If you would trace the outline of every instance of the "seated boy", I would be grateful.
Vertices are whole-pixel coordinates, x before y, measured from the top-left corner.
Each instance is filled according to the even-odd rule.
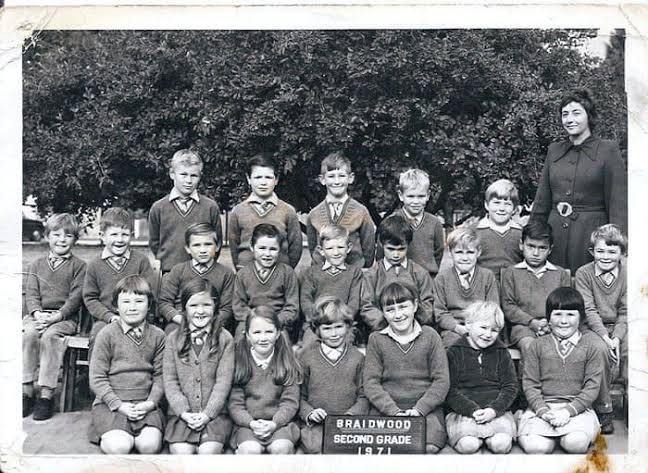
[[[569,271],[554,265],[548,260],[553,244],[552,228],[546,223],[538,220],[532,220],[523,228],[521,246],[524,258],[522,262],[504,269],[501,276],[502,308],[506,319],[511,325],[510,344],[519,347],[523,359],[532,341],[537,337],[549,333],[548,321],[545,316],[545,303],[548,295],[555,289],[559,287],[569,287],[571,283]]]
[[[157,287],[156,275],[148,259],[140,253],[131,251],[130,247],[133,225],[133,220],[129,211],[118,207],[113,207],[105,211],[101,217],[100,226],[100,237],[104,246],[101,255],[88,262],[83,288],[83,299],[86,307],[93,319],[93,323],[89,338],[89,357],[92,351],[97,333],[106,325],[120,320],[117,309],[113,304],[113,291],[117,282],[129,275],[139,275],[145,278],[151,287]]]
[[[28,271],[25,293],[27,313],[23,319],[23,417],[29,416],[33,408],[33,420],[47,420],[53,415],[53,393],[57,385],[58,376],[65,350],[64,337],[75,333],[79,311],[81,307],[83,280],[85,274],[86,264],[70,252],[78,237],[79,225],[71,214],[63,213],[50,216],[45,225],[45,236],[49,245],[49,253],[30,264]],[[37,372],[40,395],[34,406],[34,378]]]
[[[278,262],[289,264],[293,269],[298,265],[303,249],[303,238],[298,217],[295,210],[292,206],[278,198],[274,191],[278,181],[278,171],[276,162],[270,154],[264,153],[255,156],[247,162],[247,180],[252,192],[246,200],[236,205],[230,213],[228,234],[230,250],[234,266],[237,271],[254,260],[251,250],[251,239],[254,229],[260,224],[271,224],[281,233],[281,244]]]
[[[210,223],[199,223],[189,226],[185,232],[185,250],[191,257],[190,261],[176,264],[169,273],[164,276],[159,301],[159,309],[160,313],[167,323],[165,330],[167,334],[179,327],[183,314],[180,299],[181,288],[192,279],[197,278],[206,279],[217,293],[219,304],[216,317],[220,319],[221,326],[232,331],[232,299],[235,275],[232,270],[217,262],[216,258],[222,246],[215,228]]]
[[[380,304],[388,324],[384,329],[370,334],[368,343],[363,376],[365,394],[372,406],[369,414],[380,415],[424,416],[426,421],[426,453],[436,453],[446,444],[446,433],[443,416],[443,405],[449,389],[449,377],[447,357],[438,334],[433,328],[421,325],[414,319],[418,301],[414,290],[398,282],[386,285],[380,295]]]
[[[209,223],[214,227],[219,241],[222,235],[219,206],[215,201],[197,192],[202,173],[203,163],[197,152],[187,149],[176,151],[171,160],[169,172],[170,177],[173,182],[173,187],[169,194],[153,204],[148,216],[150,250],[160,263],[160,268],[163,274],[167,273],[176,264],[187,261],[189,257],[184,249],[184,231],[191,224],[204,222]]]
[[[594,406],[601,422],[601,429],[604,434],[611,434],[614,430],[612,422],[612,405],[608,387],[620,375],[623,382],[627,382],[627,358],[628,354],[627,333],[627,290],[626,269],[622,259],[626,252],[627,245],[626,240],[619,227],[613,224],[605,224],[591,234],[590,250],[595,260],[577,269],[574,284],[583,297],[585,305],[586,323],[585,329],[595,332],[606,345],[608,356],[600,396]]]
[[[363,276],[360,267],[346,266],[345,259],[351,248],[348,236],[348,232],[345,228],[338,225],[331,224],[323,227],[319,235],[318,251],[324,256],[324,263],[320,265],[313,265],[306,269],[302,277],[300,291],[300,306],[304,317],[303,326],[304,333],[303,340],[304,345],[316,340],[311,327],[311,323],[315,314],[315,301],[323,296],[334,296],[347,306],[351,313],[353,322],[358,314],[360,303],[360,293]]]
[[[485,207],[487,211],[487,215],[479,221],[476,230],[481,243],[481,253],[478,259],[478,264],[487,269],[492,270],[499,284],[500,278],[500,273],[502,269],[522,261],[522,253],[520,249],[521,233],[522,229],[520,225],[513,221],[512,218],[516,211],[519,200],[517,189],[510,180],[500,179],[491,184],[487,189],[485,195]]]
[[[278,261],[283,240],[282,233],[272,225],[263,223],[256,226],[251,234],[251,252],[254,260],[238,272],[235,279],[233,301],[232,305],[234,318],[237,323],[236,336],[239,340],[245,333],[245,322],[251,309],[263,305],[269,306],[277,313],[278,317],[284,328],[290,331],[298,316],[299,304],[299,291],[297,278],[291,266]]]
[[[479,238],[474,229],[467,227],[459,227],[449,234],[447,238],[447,244],[452,261],[452,266],[439,272],[434,282],[434,313],[445,348],[449,347],[467,333],[463,312],[472,302],[488,300],[499,304],[499,295],[497,283],[493,272],[476,264],[481,252],[481,246]]]
[[[351,248],[346,258],[346,265],[370,268],[374,261],[375,241],[375,226],[366,207],[348,195],[348,187],[354,180],[350,160],[340,152],[335,152],[323,158],[319,179],[320,183],[326,187],[327,194],[325,200],[312,209],[308,216],[307,223],[307,237],[313,265],[320,265],[324,262],[323,257],[317,250],[319,234],[326,225],[336,224],[348,229]]]
[[[373,266],[365,272],[361,293],[361,316],[369,331],[375,331],[384,328],[387,323],[380,306],[380,295],[385,286],[393,282],[399,282],[404,283],[414,288],[417,301],[416,318],[421,325],[431,325],[433,321],[434,302],[433,285],[432,280],[425,269],[407,257],[408,246],[412,240],[413,232],[412,228],[402,216],[392,215],[381,222],[377,233],[378,243],[382,248],[383,258],[375,262]]]

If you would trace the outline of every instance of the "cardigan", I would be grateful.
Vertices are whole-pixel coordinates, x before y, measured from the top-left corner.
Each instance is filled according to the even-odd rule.
[[[453,266],[440,271],[434,281],[434,290],[435,294],[434,305],[434,312],[436,321],[441,329],[450,331],[454,330],[457,324],[463,324],[463,312],[472,302],[488,300],[499,304],[499,296],[497,284],[493,272],[476,265],[474,275],[469,289],[464,289],[461,285],[457,272]]]
[[[614,330],[612,336],[623,340],[627,333],[627,276],[624,264],[620,265],[618,276],[610,286],[606,287],[599,277],[595,277],[595,263],[592,262],[583,266],[577,270],[575,280],[575,287],[581,294],[584,300],[587,326],[602,338],[609,334],[604,324],[614,324]]]
[[[535,197],[531,218],[537,218],[548,222],[553,231],[554,245],[549,259],[555,264],[568,268],[572,274],[582,265],[593,259],[588,250],[590,235],[596,228],[606,223],[614,223],[620,226],[623,233],[627,233],[627,167],[615,142],[591,136],[579,145],[574,145],[568,140],[552,143],[549,147]],[[560,202],[569,202],[573,207],[574,213],[566,217],[560,216],[555,207]]]
[[[349,241],[352,246],[346,258],[347,265],[369,268],[373,264],[375,248],[375,226],[366,207],[353,198],[348,198],[343,206],[337,219],[333,219],[328,205],[325,200],[311,210],[307,219],[307,236],[309,249],[311,253],[313,265],[323,265],[324,257],[316,250],[320,233],[324,226],[331,224],[337,224],[347,229],[349,233]]]
[[[107,324],[97,335],[90,361],[89,380],[90,387],[97,397],[92,405],[105,404],[112,411],[117,410],[123,401],[135,401],[146,400],[151,401],[157,406],[163,396],[163,384],[162,373],[165,336],[162,330],[145,322],[143,329],[143,341],[138,345],[124,332],[120,323]]]
[[[403,347],[388,335],[380,332],[374,332],[369,335],[363,375],[364,391],[370,402],[384,415],[395,415],[403,410],[414,408],[425,416],[442,405],[449,390],[449,377],[447,357],[440,337],[432,327],[422,326],[422,332],[407,347]]]
[[[448,362],[450,377],[450,387],[446,403],[450,409],[461,415],[471,417],[477,409],[492,408],[499,417],[510,408],[517,395],[518,389],[518,383],[515,368],[507,348],[497,339],[493,345],[480,350],[474,348],[469,344],[468,336],[464,335],[447,350]]]
[[[28,315],[36,311],[47,310],[59,310],[62,316],[62,320],[76,320],[81,305],[83,284],[86,268],[86,263],[72,254],[68,259],[64,260],[56,269],[52,269],[47,256],[39,258],[30,264],[27,271],[27,280],[25,290],[25,300]]]
[[[232,385],[234,370],[234,345],[232,336],[225,330],[221,330],[218,339],[218,349],[212,354],[207,342],[203,346],[198,355],[191,346],[186,358],[180,358],[178,351],[179,347],[183,345],[184,341],[180,330],[177,330],[167,337],[164,353],[163,371],[164,391],[170,407],[176,417],[186,412],[204,412],[210,419],[214,419],[217,415],[224,411],[229,393]]]
[[[347,343],[343,353],[337,361],[331,361],[322,352],[321,343],[313,343],[305,347],[299,356],[303,374],[303,381],[301,387],[300,415],[303,421],[308,423],[308,417],[315,408],[323,408],[328,414],[337,415],[343,415],[348,412],[353,415],[366,415],[370,406],[363,392],[362,381],[362,376],[364,357],[355,347]]]
[[[150,209],[148,218],[149,238],[149,246],[151,251],[160,262],[161,269],[163,273],[170,271],[174,265],[189,260],[190,256],[185,250],[185,231],[190,225],[198,223],[209,223],[215,227],[219,242],[223,242],[219,206],[215,201],[199,193],[199,202],[193,201],[193,205],[186,215],[182,214],[173,202],[169,201],[169,194],[154,203]]]
[[[360,294],[363,276],[362,270],[357,267],[350,266],[345,270],[333,275],[327,271],[322,269],[321,265],[315,265],[307,268],[303,274],[300,287],[300,307],[306,322],[311,322],[315,313],[315,303],[320,296],[334,296],[338,298],[348,306],[354,316],[358,313],[360,304]]]

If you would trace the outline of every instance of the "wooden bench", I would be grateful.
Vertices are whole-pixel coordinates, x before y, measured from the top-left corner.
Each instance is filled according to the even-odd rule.
[[[63,373],[60,400],[60,412],[72,411],[74,403],[74,393],[76,382],[77,369],[81,366],[88,366],[87,356],[89,344],[89,338],[84,336],[70,336],[66,338],[66,350],[63,363]],[[85,352],[85,358],[79,356]]]

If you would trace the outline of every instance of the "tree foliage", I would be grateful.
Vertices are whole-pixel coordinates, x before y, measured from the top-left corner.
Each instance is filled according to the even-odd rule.
[[[197,148],[205,162],[202,190],[229,209],[246,194],[245,159],[260,151],[272,151],[280,163],[281,182],[277,193],[301,211],[307,211],[325,195],[316,178],[322,156],[340,148],[352,159],[356,180],[351,193],[368,206],[374,217],[396,205],[395,187],[398,171],[416,165],[430,172],[434,191],[428,210],[450,214],[453,209],[482,209],[483,191],[491,181],[505,176],[517,183],[523,202],[531,202],[549,142],[562,137],[557,105],[564,90],[586,86],[595,94],[600,114],[599,135],[617,140],[626,149],[625,93],[623,87],[623,32],[613,40],[613,54],[603,61],[582,55],[580,45],[596,32],[567,30],[355,30],[351,31],[133,31],[43,32],[24,52],[24,195],[34,194],[44,210],[80,212],[114,204],[144,210],[169,190],[167,160],[181,147]]]

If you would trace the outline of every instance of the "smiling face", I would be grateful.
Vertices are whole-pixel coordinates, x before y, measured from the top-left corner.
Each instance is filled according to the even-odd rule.
[[[278,259],[280,250],[280,245],[277,238],[266,236],[260,236],[251,247],[254,260],[257,264],[263,268],[270,269],[275,265]]]
[[[407,255],[407,245],[399,244],[387,243],[383,243],[383,249],[384,259],[392,265],[398,264],[402,264],[405,259]]]
[[[182,196],[187,197],[193,193],[197,189],[201,176],[201,166],[198,164],[193,165],[177,164],[170,169],[169,174],[174,184],[174,187]]]
[[[114,256],[123,256],[126,252],[128,250],[132,234],[131,229],[125,227],[113,226],[109,226],[102,232],[100,232],[101,239],[105,247],[110,254]]]
[[[571,102],[561,109],[562,126],[571,138],[576,138],[590,134],[589,122],[587,112],[581,104],[577,102]]]
[[[212,232],[208,234],[195,234],[190,236],[190,241],[189,246],[185,246],[186,251],[192,258],[194,260],[202,264],[206,264],[213,260],[220,246],[216,244],[215,236]]]
[[[247,177],[247,181],[251,188],[253,194],[262,199],[267,199],[271,197],[278,182],[278,180],[273,169],[269,167],[257,166],[253,166],[251,170],[251,174]]]
[[[343,345],[346,339],[346,335],[348,330],[348,325],[342,321],[339,321],[328,324],[319,325],[318,332],[320,338],[324,344],[332,348],[338,348]]]
[[[131,292],[122,292],[118,294],[117,303],[117,308],[120,318],[127,324],[131,326],[137,326],[145,320],[148,311],[149,303],[148,297],[146,295],[138,294]]]
[[[321,251],[326,260],[332,265],[336,267],[341,265],[345,261],[350,249],[350,245],[347,238],[341,237],[339,238],[327,239],[322,242]]]
[[[203,329],[211,324],[215,308],[214,300],[208,292],[201,292],[191,296],[187,302],[185,307],[187,320],[194,327],[198,329]]]
[[[354,174],[344,167],[340,168],[329,170],[319,176],[320,183],[326,187],[328,195],[339,199],[345,197],[348,191],[348,187],[354,180]]]
[[[614,270],[620,263],[622,256],[621,248],[617,245],[608,245],[604,240],[598,239],[595,245],[591,252],[594,258],[594,264],[601,272],[608,272]]]
[[[466,322],[466,327],[468,331],[468,338],[469,342],[473,348],[482,349],[486,348],[494,344],[497,339],[500,330],[495,324],[494,320],[483,319],[481,320],[477,320],[473,322]]]
[[[489,219],[497,225],[504,225],[510,221],[515,211],[515,207],[513,203],[510,199],[504,199],[497,197],[493,197],[487,202],[485,202],[485,208],[488,214]]]
[[[382,307],[384,316],[392,330],[398,335],[408,335],[412,333],[414,326],[414,316],[418,307],[417,302],[410,300],[405,300],[405,301],[393,303],[387,303]]]
[[[556,309],[551,312],[549,320],[549,324],[551,328],[551,332],[555,334],[559,338],[566,339],[573,335],[578,330],[580,321],[580,314],[578,310],[568,310]]]
[[[430,196],[429,186],[419,185],[417,186],[409,187],[402,191],[398,190],[398,196],[403,205],[403,207],[410,216],[419,216],[425,209],[425,208]]]
[[[544,266],[551,252],[551,246],[548,240],[540,240],[527,237],[520,245],[524,259],[528,266],[535,269]]]
[[[63,256],[67,255],[71,250],[76,240],[73,233],[63,228],[50,231],[46,238],[48,242],[50,250],[54,255]]]
[[[470,272],[476,265],[478,257],[481,255],[481,250],[471,245],[458,245],[450,251],[451,258],[454,266],[460,274],[465,274]]]
[[[249,344],[259,357],[265,358],[272,353],[276,341],[280,335],[280,333],[277,328],[268,320],[258,317],[253,317],[250,323],[246,336]]]

